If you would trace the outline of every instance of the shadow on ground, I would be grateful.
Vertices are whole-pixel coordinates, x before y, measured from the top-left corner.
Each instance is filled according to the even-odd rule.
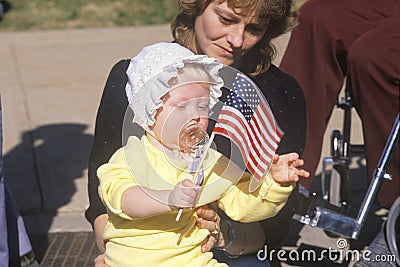
[[[48,233],[53,220],[60,208],[70,203],[77,189],[75,184],[75,180],[84,176],[84,172],[87,167],[88,158],[93,136],[85,133],[87,126],[82,124],[64,123],[60,124],[45,125],[23,133],[21,137],[21,142],[4,156],[4,172],[6,181],[24,218],[26,227],[32,243],[34,251],[40,262],[49,244]]]

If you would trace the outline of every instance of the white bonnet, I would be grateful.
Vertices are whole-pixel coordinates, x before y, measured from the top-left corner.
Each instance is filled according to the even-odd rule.
[[[206,55],[196,55],[185,47],[175,43],[170,43],[160,42],[145,47],[140,51],[138,55],[132,58],[126,73],[128,77],[128,81],[126,87],[126,93],[129,103],[129,107],[133,110],[134,114],[133,122],[137,123],[147,130],[154,124],[156,111],[163,105],[161,98],[171,89],[168,83],[170,79],[178,76],[178,69],[183,68],[185,63],[198,64],[202,66],[209,75],[211,79],[204,81],[195,81],[210,83],[210,107],[214,107],[222,93],[223,81],[219,74],[219,70],[224,66],[219,60],[207,57]]]

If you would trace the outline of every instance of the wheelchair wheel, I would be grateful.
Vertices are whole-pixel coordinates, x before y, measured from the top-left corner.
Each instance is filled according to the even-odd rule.
[[[386,224],[386,238],[390,251],[396,258],[396,262],[400,267],[400,254],[399,256],[400,245],[400,197],[398,197],[392,206],[389,212],[388,218]]]

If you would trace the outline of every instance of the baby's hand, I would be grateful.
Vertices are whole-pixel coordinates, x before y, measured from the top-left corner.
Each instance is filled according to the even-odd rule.
[[[197,198],[200,191],[201,187],[196,185],[191,181],[188,179],[186,179],[181,182],[177,184],[173,190],[171,192],[168,198],[169,205],[174,209],[183,208],[195,207]]]
[[[306,178],[311,174],[303,169],[297,169],[305,164],[304,163],[303,159],[299,159],[299,155],[296,153],[290,153],[286,154],[280,156],[276,154],[273,159],[273,163],[270,172],[274,181],[282,185],[286,185],[291,182],[296,182],[299,180],[299,176]]]

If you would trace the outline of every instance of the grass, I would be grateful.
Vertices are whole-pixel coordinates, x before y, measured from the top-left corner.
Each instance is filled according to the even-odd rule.
[[[0,23],[0,31],[15,31],[38,30],[93,27],[101,27],[131,25],[160,24],[169,23],[175,16],[177,12],[177,5],[176,0],[122,0],[116,1],[102,0],[16,0],[10,2],[12,6],[8,13],[6,13],[4,19]]]
[[[107,0],[7,0],[11,3],[11,9],[5,14],[4,18],[0,23],[0,31],[17,31],[40,30],[95,27],[144,25],[149,24],[161,24],[170,23],[177,13],[178,9],[176,0],[117,0],[113,1]],[[294,7],[296,10],[305,0],[295,0]]]

